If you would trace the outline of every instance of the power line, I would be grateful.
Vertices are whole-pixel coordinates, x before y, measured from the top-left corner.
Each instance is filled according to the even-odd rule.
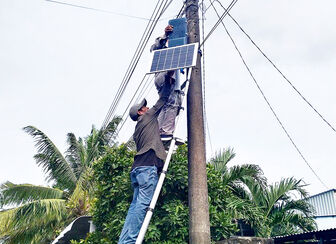
[[[324,187],[328,188],[308,162],[289,134],[287,130],[285,128],[283,124],[280,120],[278,116],[268,100],[265,95],[258,83],[247,64],[242,55],[236,44],[225,25],[223,21],[221,21],[222,24],[226,32],[231,40],[241,59],[243,63],[250,75],[258,89],[261,94],[278,122],[281,127],[291,142],[294,147],[306,164],[317,178]],[[219,17],[220,17],[213,3],[211,3],[219,19]]]
[[[112,103],[102,125],[102,129],[106,127],[114,112],[120,100],[131,77],[137,65],[145,47],[146,46],[151,35],[158,21],[162,15],[172,2],[172,0],[168,1],[158,0],[158,1],[150,19],[142,18],[140,17],[127,15],[109,11],[82,6],[51,0],[45,0],[47,1],[79,8],[109,13],[130,17],[143,19],[148,21],[148,23],[133,57],[124,77],[117,91],[115,98]],[[161,1],[161,5],[160,2]]]
[[[316,108],[305,98],[302,94],[292,83],[283,73],[275,64],[261,49],[252,39],[235,19],[228,13],[229,16],[234,22],[238,27],[246,36],[251,42],[260,52],[271,64],[280,74],[290,85],[297,93],[313,110],[335,133],[336,131],[336,129],[326,120],[322,114],[318,112]],[[215,1],[219,3],[224,10],[226,10],[225,8],[220,1],[216,0]]]
[[[100,9],[94,8],[78,5],[53,0],[46,0],[44,1],[60,4],[75,7],[88,10],[92,10],[94,11],[106,13],[120,16],[132,18],[136,19],[145,20],[151,20],[143,17],[142,17],[130,15],[116,12]]]
[[[152,26],[150,21],[149,21],[141,38],[134,55],[133,56],[130,64],[127,69],[123,79],[120,86],[110,107],[107,115],[103,123],[103,127],[105,127],[112,116],[120,99],[127,84],[130,78],[130,76],[133,72],[135,68],[137,63],[137,59],[139,59],[141,54],[142,54],[144,48],[144,44]],[[160,1],[158,1],[152,14],[152,15],[151,19],[158,14],[158,12],[163,4],[163,0],[159,5]]]
[[[148,77],[143,86],[141,90],[138,94],[137,98],[135,99],[135,103],[138,103],[142,97],[145,92],[147,91],[150,84],[154,79],[154,76],[148,75]],[[146,97],[145,95],[144,97]]]
[[[202,45],[201,50],[202,48],[202,76],[203,96],[203,105],[204,121],[204,125],[205,123],[206,130],[204,130],[205,137],[206,139],[208,135],[211,153],[212,156],[213,151],[210,133],[209,127],[207,119],[206,106],[206,85],[205,80],[206,76],[205,61],[205,45]],[[202,42],[204,42],[205,34],[205,23],[204,25],[205,19],[205,14],[207,10],[205,7],[204,0],[202,0],[201,5],[200,3],[202,14],[202,20],[201,24],[202,28]]]
[[[45,0],[47,1],[55,3],[84,9],[113,14],[122,16],[135,18],[139,19],[148,20],[148,23],[142,36],[139,43],[134,55],[122,81],[117,91],[114,99],[110,107],[102,125],[102,128],[105,128],[115,111],[125,90],[136,67],[142,54],[155,27],[157,23],[163,14],[171,4],[173,0],[168,1],[168,0],[164,1],[158,0],[158,1],[150,19],[113,12],[94,8],[77,5],[58,1],[50,0]],[[126,109],[122,117],[124,117],[128,109]],[[142,81],[138,88],[140,87],[143,81]],[[129,103],[128,107],[131,105]],[[124,121],[122,125],[126,122]]]
[[[148,76],[147,80],[143,86],[142,85],[144,79],[141,81],[133,97],[128,105],[125,110],[123,114],[122,118],[124,118],[122,123],[119,129],[119,131],[122,129],[128,118],[126,115],[130,106],[136,95],[137,92],[138,94],[138,98],[134,101],[137,102],[145,91],[148,90],[149,86],[150,86],[151,82],[154,78],[153,76],[151,80],[149,83],[149,79],[150,77]],[[160,19],[162,15],[172,2],[172,0],[169,1],[168,3],[167,0],[163,7],[160,14],[157,18],[154,19],[158,20],[156,22]],[[141,85],[142,87],[141,91],[139,93],[139,89]],[[181,13],[181,10],[180,12],[177,17],[180,17]],[[184,4],[181,9],[183,10],[185,4]],[[155,25],[154,24],[153,28],[154,30]],[[113,115],[109,114],[110,117]],[[148,41],[148,40],[147,40],[146,45]],[[150,34],[152,33],[152,30]],[[145,44],[144,48],[146,46]],[[113,106],[116,107],[116,106],[117,105]],[[147,38],[149,39],[149,37]],[[125,87],[126,89],[126,86]]]
[[[113,104],[112,109],[110,108],[109,114],[105,123],[107,123],[110,118],[115,111],[116,108],[119,102],[134,71],[145,48],[157,22],[160,18],[162,15],[164,11],[169,5],[172,1],[172,0],[168,3],[167,4],[167,0],[163,5],[163,2],[161,2],[160,7],[159,5],[158,10],[153,19],[156,21],[152,23],[148,29],[148,32],[144,35],[143,36],[143,42],[141,45],[139,44],[137,51],[140,51],[133,56],[134,57],[132,61],[134,61],[133,65],[130,65],[128,71],[130,72],[126,73],[126,74],[121,86],[120,92],[116,97],[114,105]]]
[[[128,118],[128,116],[125,116],[128,111],[129,108],[132,103],[137,103],[142,97],[146,97],[153,87],[154,85],[155,84],[151,82],[154,80],[154,75],[150,80],[150,76],[148,76],[148,77],[141,89],[139,93],[138,91],[144,80],[144,79],[142,80],[137,89],[135,93],[130,102],[126,108],[123,114],[123,122],[120,127],[118,131],[121,131]],[[176,18],[177,18],[181,17],[182,13],[181,12],[182,9],[183,11],[185,4],[185,2],[177,16],[176,14]],[[138,95],[136,99],[134,100],[136,93],[138,93]],[[146,93],[144,96],[142,95],[145,93]],[[169,3],[170,4],[172,1],[169,2]],[[151,87],[149,90],[150,85]],[[167,9],[167,8],[168,7],[164,8]],[[146,73],[145,77],[147,75]],[[152,86],[151,85],[152,83]]]
[[[186,3],[186,1],[184,1],[184,3],[179,12],[176,16],[176,18],[179,18],[183,16],[184,10]]]
[[[154,82],[152,82],[148,83],[148,84],[145,91],[146,91],[146,93],[144,97],[147,97],[151,91],[154,87],[155,86]],[[151,81],[153,81],[154,77],[153,78]]]
[[[114,100],[111,105],[103,123],[102,127],[104,128],[114,113],[118,104],[135,69],[144,50],[153,31],[158,21],[162,15],[167,6],[173,1],[171,0],[168,4],[168,1],[161,1],[159,0],[156,6],[150,19],[152,19],[155,21],[149,21],[145,30],[142,36],[134,55],[122,81]]]
[[[131,105],[134,103],[139,101],[141,96],[148,88],[150,83],[153,81],[154,77],[153,75],[151,80],[150,78],[151,76],[147,74],[145,74],[143,78],[130,101],[123,113],[122,117],[121,117],[123,122],[122,123],[119,127],[118,132],[121,131],[128,118],[128,111]],[[135,99],[134,99],[137,93],[138,93],[138,97]],[[143,83],[146,77],[147,76],[148,76],[146,81]],[[141,86],[143,87],[141,89],[139,93],[139,90]],[[142,86],[142,83],[143,84],[145,85]]]
[[[227,7],[225,11],[222,15],[223,16],[220,16],[218,21],[217,21],[213,27],[209,32],[200,45],[200,47],[204,44],[207,39],[208,39],[218,26],[221,22],[226,16],[233,7],[237,2],[239,0],[232,0],[232,1],[228,7]]]

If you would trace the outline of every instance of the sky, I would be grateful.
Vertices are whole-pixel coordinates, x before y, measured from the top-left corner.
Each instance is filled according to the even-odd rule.
[[[44,0],[0,0],[0,106],[2,137],[0,144],[1,161],[0,182],[27,183],[41,185],[47,185],[41,168],[36,165],[33,156],[36,152],[33,139],[21,129],[25,126],[32,125],[43,131],[63,153],[67,149],[66,134],[72,132],[81,137],[89,135],[92,125],[100,128],[133,55],[150,16],[155,6],[155,1],[147,0],[138,1],[134,0],[64,0],[63,2],[107,11],[105,12],[73,7]],[[223,28],[219,26],[205,43],[205,108],[208,127],[206,139],[208,159],[222,148],[233,147],[237,155],[228,166],[251,163],[260,165],[270,184],[291,176],[302,180],[307,184],[306,188],[312,195],[335,187],[335,158],[336,132],[326,125],[267,61],[232,22],[228,17],[224,21],[263,91],[290,135],[308,162],[328,188],[322,185],[295,149],[277,122],[241,61]],[[231,13],[253,39],[304,96],[332,125],[336,127],[335,93],[336,63],[335,0],[325,0],[321,5],[311,0],[238,0]],[[117,109],[116,114],[122,114],[144,74],[149,71],[150,55],[148,45]],[[182,5],[183,0],[175,0],[169,7],[153,32],[149,45],[161,34],[169,19],[178,13]],[[128,119],[117,140],[124,142],[132,135],[135,124]],[[208,33],[218,19],[210,7],[205,14],[205,33]],[[182,113],[177,135],[186,139],[185,113]],[[152,89],[145,95],[151,106],[157,99],[156,91]],[[221,0],[223,6],[228,6],[230,1]],[[140,17],[145,19],[122,16],[114,13]],[[205,0],[204,4],[209,7],[209,1]]]

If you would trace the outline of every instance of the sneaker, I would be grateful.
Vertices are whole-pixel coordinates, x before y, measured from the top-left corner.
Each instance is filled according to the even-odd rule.
[[[170,141],[174,138],[173,137],[172,135],[162,135],[160,136],[162,141],[165,142]]]
[[[177,145],[177,146],[185,144],[185,142],[181,139],[177,137],[175,137],[175,145]]]
[[[168,151],[171,144],[172,136],[171,137],[167,137],[161,138],[162,141],[165,148],[165,150],[167,150]],[[175,146],[179,146],[185,144],[185,143],[182,139],[175,137],[174,136],[175,142]]]

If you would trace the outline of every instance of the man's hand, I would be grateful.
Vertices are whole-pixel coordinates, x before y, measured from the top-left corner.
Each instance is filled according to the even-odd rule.
[[[175,28],[171,25],[169,25],[164,29],[166,30],[164,30],[166,35],[168,36],[169,35],[173,32],[173,28]]]

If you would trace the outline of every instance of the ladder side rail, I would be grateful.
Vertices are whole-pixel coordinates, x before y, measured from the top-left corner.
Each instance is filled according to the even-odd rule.
[[[161,173],[152,199],[148,209],[143,223],[136,241],[136,244],[142,244],[145,235],[149,225],[156,204],[163,185],[163,184],[170,161],[173,152],[173,148],[175,145],[176,140],[175,137],[176,128],[177,128],[180,115],[177,117],[176,126],[173,134],[173,138],[170,144],[169,150]],[[187,75],[185,91],[182,100],[182,108],[185,104],[186,98],[189,87],[189,83],[191,74],[191,69],[190,71],[188,67],[187,71]]]

